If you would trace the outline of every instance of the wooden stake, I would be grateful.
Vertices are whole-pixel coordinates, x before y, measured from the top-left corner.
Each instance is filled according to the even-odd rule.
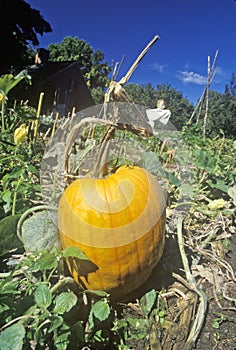
[[[76,109],[76,108],[74,106],[72,109],[71,116],[72,118],[75,113]]]
[[[210,56],[208,56],[208,68],[207,73],[208,71],[208,76],[206,90],[206,102],[205,113],[203,127],[203,136],[205,139],[206,129],[206,123],[208,114],[209,98],[209,89],[211,77],[211,73],[210,60]]]
[[[34,139],[36,138],[38,129],[39,118],[41,110],[43,98],[44,96],[44,92],[41,92],[40,95],[38,105],[36,116],[36,120],[34,128]]]
[[[206,94],[211,84],[214,79],[217,72],[217,68],[215,68],[216,61],[218,54],[218,50],[216,50],[212,66],[210,68],[210,62],[208,62],[208,77],[206,85],[200,98],[188,122],[189,123],[191,123],[192,120],[198,109],[199,109],[198,115],[197,117],[196,126],[198,123],[199,119],[204,100],[206,96]],[[209,61],[209,57],[208,55],[208,59]]]
[[[55,118],[52,131],[51,135],[51,139],[53,137],[55,132],[56,126],[57,121],[59,116],[59,114],[57,111]]]
[[[46,139],[51,129],[50,126],[43,137],[43,140],[47,140]]]

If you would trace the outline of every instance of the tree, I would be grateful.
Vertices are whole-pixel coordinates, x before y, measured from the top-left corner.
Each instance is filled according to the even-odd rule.
[[[146,106],[149,108],[156,108],[156,104],[158,99],[165,99],[165,104],[167,109],[170,109],[171,113],[171,117],[170,121],[180,130],[182,127],[188,120],[190,116],[193,111],[193,106],[187,99],[183,97],[182,93],[178,92],[176,89],[172,88],[170,84],[158,85],[156,90],[150,83],[142,86],[135,84],[130,84],[125,87],[127,92],[134,102],[138,104]]]
[[[223,94],[211,90],[209,93],[209,118],[207,128],[207,132],[209,136],[213,137],[219,135],[222,130],[224,134],[228,138],[235,137],[236,131],[236,123],[235,119],[236,111],[236,97],[233,95]]]
[[[231,79],[230,81],[230,85],[226,84],[225,89],[225,94],[231,96],[236,96],[236,78],[235,73],[232,73]]]
[[[206,135],[211,138],[224,134],[228,138],[235,138],[236,130],[236,122],[235,118],[236,112],[236,84],[235,82],[236,78],[233,72],[229,84],[226,84],[224,93],[217,92],[209,89],[208,102],[208,115],[206,127]],[[197,123],[199,128],[203,127],[204,117],[205,113],[206,95],[202,101],[201,107],[196,113],[195,119],[196,120],[192,121]]]
[[[0,28],[1,35],[0,40],[1,53],[0,58],[0,74],[4,74],[9,73],[12,69],[14,67],[15,72],[19,71],[29,64],[28,47],[29,43],[35,46],[39,45],[37,34],[43,35],[44,34],[52,31],[50,24],[43,18],[38,10],[32,9],[30,5],[23,0],[0,0],[0,11],[1,15]]]
[[[86,41],[77,37],[72,38],[70,36],[63,39],[62,43],[49,44],[48,49],[50,54],[49,59],[51,61],[78,61],[81,68],[81,71],[86,82],[96,103],[102,103],[104,99],[104,91],[106,87],[108,87],[110,81],[107,75],[111,72],[111,68],[107,62],[103,62],[104,58],[104,54],[99,50],[95,51]]]
[[[136,104],[142,105],[149,108],[155,108],[156,104],[156,92],[154,87],[149,83],[146,85],[140,85],[132,83],[131,83],[126,86],[125,85],[125,89],[128,94]]]

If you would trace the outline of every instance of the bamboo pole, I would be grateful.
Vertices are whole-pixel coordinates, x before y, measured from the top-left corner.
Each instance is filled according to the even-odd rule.
[[[112,76],[112,80],[116,80],[119,74],[120,70],[125,58],[125,55],[123,55],[121,60],[120,62],[116,62],[115,66],[113,70]]]
[[[210,75],[208,75],[208,77],[206,85],[200,98],[188,122],[189,123],[191,123],[192,120],[197,111],[198,107],[199,108],[199,112],[197,117],[196,126],[198,123],[199,119],[205,96],[206,96],[206,92],[209,88],[211,84],[214,79],[218,69],[216,67],[215,69],[216,60],[218,56],[218,50],[216,50],[212,66],[210,68]],[[208,73],[209,71],[209,66],[208,68]]]
[[[51,128],[50,126],[43,137],[43,140],[46,140],[47,137],[50,132]]]
[[[204,119],[203,124],[203,136],[205,140],[206,128],[206,124],[208,115],[209,99],[209,89],[211,77],[211,71],[210,60],[210,56],[208,56],[208,68],[207,73],[208,71],[208,76],[206,90],[206,103]]]
[[[73,115],[74,115],[76,111],[76,107],[74,107],[72,108],[71,117],[73,117]]]
[[[59,114],[57,111],[55,118],[52,131],[51,135],[51,139],[54,135],[55,131],[57,122],[59,115]]]
[[[39,119],[40,114],[43,100],[44,94],[44,92],[41,92],[40,95],[38,105],[36,116],[36,120],[34,128],[34,139],[36,139],[38,129]]]

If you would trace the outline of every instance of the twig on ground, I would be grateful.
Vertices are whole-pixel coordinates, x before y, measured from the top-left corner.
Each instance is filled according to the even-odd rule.
[[[177,229],[178,243],[182,261],[187,281],[186,281],[180,276],[174,273],[173,276],[184,284],[189,289],[193,291],[198,295],[200,300],[197,313],[190,332],[188,336],[187,340],[185,344],[184,350],[188,350],[192,349],[195,344],[198,337],[202,328],[205,318],[207,307],[207,299],[205,294],[203,290],[199,286],[196,282],[191,272],[188,261],[185,251],[184,244],[183,233],[182,235],[183,218],[179,215],[177,223]]]
[[[226,261],[222,259],[217,257],[213,254],[206,250],[199,250],[199,252],[203,255],[204,255],[210,259],[214,261],[220,265],[225,268],[225,269],[230,275],[230,279],[234,281],[236,281],[236,279],[235,274],[231,265]]]

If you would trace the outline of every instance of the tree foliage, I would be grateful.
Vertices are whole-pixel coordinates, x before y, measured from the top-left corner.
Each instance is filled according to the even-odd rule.
[[[31,44],[34,46],[40,45],[37,36],[38,34],[42,35],[52,31],[50,24],[43,18],[38,10],[32,9],[30,5],[23,0],[0,0],[0,10],[1,14],[0,29],[1,34],[0,41],[1,52],[0,61],[0,74],[9,73],[12,68],[17,72],[29,64],[29,58],[28,45]]]
[[[156,104],[156,91],[154,87],[149,83],[146,85],[140,85],[132,83],[125,86],[125,89],[130,97],[131,97],[136,104],[138,104],[149,107],[150,108],[155,108]]]
[[[226,84],[224,93],[217,92],[209,89],[208,102],[208,109],[206,112],[206,96],[201,100],[195,113],[192,123],[196,125],[200,133],[203,128],[204,118],[206,118],[206,136],[212,138],[224,134],[225,137],[230,138],[235,138],[236,132],[236,122],[235,118],[236,112],[236,77],[233,72],[229,84]]]
[[[235,137],[236,133],[236,122],[235,118],[236,112],[236,97],[232,91],[232,95],[227,93],[222,94],[214,91],[210,91],[209,96],[209,117],[207,123],[207,132],[209,136],[213,137],[218,135],[223,132],[225,136],[230,138]]]
[[[0,75],[8,73],[16,74],[21,70],[33,62],[34,51],[32,50],[32,46],[39,46],[38,36],[52,31],[50,24],[43,18],[39,11],[32,8],[28,3],[23,0],[0,0],[0,9],[2,17],[8,19],[0,23],[1,34],[0,43],[1,47],[0,68]],[[104,61],[104,53],[99,50],[95,50],[84,40],[77,37],[73,38],[69,36],[65,38],[62,42],[49,45],[50,61],[78,61],[84,78],[96,103],[102,103],[104,99],[104,93],[110,82],[109,75],[111,68],[108,63]],[[155,87],[150,82],[146,85],[129,84],[124,87],[135,103],[143,105],[149,108],[155,108],[158,99],[163,98],[166,106],[171,112],[171,122],[179,129],[188,122],[193,111],[194,106],[178,91],[169,84],[159,85]],[[225,87],[225,91],[223,94],[213,91],[209,91],[209,106],[206,131],[208,136],[218,135],[223,132],[227,137],[235,137],[236,129],[235,115],[236,113],[236,74],[232,73],[231,79]],[[203,106],[199,122],[199,128],[201,125],[205,111]],[[193,124],[197,121],[194,119]]]
[[[229,96],[236,96],[236,76],[234,72],[233,72],[231,77],[230,84],[226,84],[225,89],[225,94]]]
[[[170,109],[171,113],[171,122],[179,129],[187,122],[190,116],[193,111],[193,106],[187,99],[183,97],[182,93],[173,88],[170,84],[158,85],[156,89],[150,84],[145,85],[141,86],[136,84],[130,84],[126,86],[126,90],[135,103],[145,106],[149,108],[156,108],[156,104],[158,99],[165,99],[165,104],[167,109]]]
[[[86,41],[77,37],[72,38],[70,36],[63,39],[64,40],[60,43],[51,44],[47,47],[50,53],[49,61],[78,61],[80,65],[83,76],[89,88],[96,103],[100,103],[103,102],[104,93],[104,89],[108,86],[109,82],[108,74],[110,73],[111,69],[107,62],[104,62],[104,54],[102,51],[98,50],[95,51]]]
[[[193,104],[189,102],[187,98],[183,97],[182,93],[178,91],[169,84],[157,85],[156,89],[150,84],[144,85],[140,85],[132,83],[125,87],[127,92],[135,103],[151,108],[156,108],[156,103],[158,99],[164,99],[165,101],[166,108],[171,111],[171,118],[170,120],[176,127],[179,131],[184,125],[187,125],[193,112],[194,108]],[[209,105],[207,121],[206,134],[209,137],[214,137],[223,133],[225,136],[230,138],[235,137],[236,131],[236,123],[235,119],[236,111],[236,77],[233,72],[229,85],[226,85],[224,94],[211,90],[209,92]],[[201,133],[203,129],[203,120],[205,113],[205,101],[203,101],[202,110],[201,108],[198,126],[199,133]],[[192,123],[196,124],[198,114],[198,110]]]

